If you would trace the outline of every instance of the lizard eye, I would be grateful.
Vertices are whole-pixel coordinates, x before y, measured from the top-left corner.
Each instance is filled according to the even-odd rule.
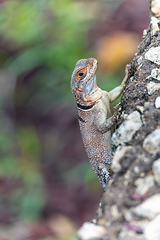
[[[85,73],[81,72],[79,74],[80,77],[84,76],[84,74]]]
[[[76,73],[76,78],[79,80],[81,80],[85,77],[87,73],[87,69],[85,68],[84,68],[80,70]]]

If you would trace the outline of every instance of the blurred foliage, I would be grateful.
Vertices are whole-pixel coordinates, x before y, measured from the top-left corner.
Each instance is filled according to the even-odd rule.
[[[64,236],[66,237],[55,238],[51,237],[47,238],[43,238],[42,240],[78,240],[78,239],[75,235],[75,237]]]
[[[99,189],[99,181],[95,173],[91,167],[90,162],[86,160],[86,161],[76,165],[76,166],[72,168],[64,174],[64,179],[69,185],[72,181],[72,184],[77,184],[79,182],[83,182],[90,190],[94,191],[98,189]]]
[[[36,77],[38,81],[37,97],[36,101],[43,97],[44,100],[46,96],[50,101],[52,105],[55,101],[64,99],[68,93],[70,88],[69,82],[70,74],[77,60],[87,55],[87,32],[89,21],[93,15],[92,10],[86,12],[85,9],[84,3],[67,0],[60,1],[50,0],[28,1],[15,0],[3,2],[0,7],[0,34],[3,38],[8,40],[16,51],[16,53],[4,62],[4,66],[13,76],[13,74],[17,76],[21,74],[32,70],[37,67],[44,66],[38,73]]]
[[[14,213],[19,215],[20,218],[34,219],[38,217],[45,203],[45,187],[40,167],[41,153],[41,147],[39,142],[36,128],[32,125],[22,123],[8,117],[7,109],[15,110],[20,107],[33,114],[37,112],[42,115],[46,114],[54,105],[57,101],[61,101],[71,95],[70,90],[70,76],[76,62],[80,58],[88,57],[87,30],[94,13],[93,9],[86,9],[83,2],[79,2],[72,0],[64,0],[60,1],[52,0],[40,0],[36,1],[26,0],[14,0],[10,1],[5,1],[0,4],[0,42],[4,44],[0,44],[0,61],[1,71],[11,78],[12,90],[4,96],[0,96],[1,116],[3,116],[0,122],[1,126],[0,143],[1,154],[0,173],[0,177],[15,179],[19,179],[22,184],[1,198],[0,203],[3,207],[4,198],[8,203],[8,206],[12,206]],[[30,82],[26,85],[24,82],[25,77],[29,75]],[[7,84],[8,83],[4,83],[4,91]]]

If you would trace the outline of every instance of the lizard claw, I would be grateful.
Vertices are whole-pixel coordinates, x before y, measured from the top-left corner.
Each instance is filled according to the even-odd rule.
[[[114,111],[120,111],[122,109],[121,104],[122,103],[118,103],[114,108]]]
[[[117,104],[114,108],[114,113],[113,116],[114,114],[116,119],[120,116],[122,109],[121,103]]]

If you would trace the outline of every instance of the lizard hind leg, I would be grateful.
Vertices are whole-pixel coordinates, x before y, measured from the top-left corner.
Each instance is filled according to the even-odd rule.
[[[101,184],[102,184],[102,185],[104,189],[104,191],[106,191],[108,183],[109,179],[110,181],[111,175],[111,166],[108,164],[99,163],[98,166],[97,171],[98,169],[98,174],[97,174]]]

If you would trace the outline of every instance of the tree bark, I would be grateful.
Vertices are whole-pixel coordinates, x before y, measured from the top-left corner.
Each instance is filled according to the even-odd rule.
[[[131,63],[129,73],[129,78],[121,100],[122,109],[122,113],[118,120],[117,128],[112,137],[113,148],[114,152],[112,168],[113,174],[107,190],[104,194],[95,218],[92,222],[84,225],[78,232],[79,239],[84,240],[115,240],[119,239],[128,240],[137,239],[156,240],[160,239],[160,148],[160,0],[150,0],[150,23],[148,29],[144,31],[143,38],[138,51]],[[89,230],[92,234],[88,234]]]

